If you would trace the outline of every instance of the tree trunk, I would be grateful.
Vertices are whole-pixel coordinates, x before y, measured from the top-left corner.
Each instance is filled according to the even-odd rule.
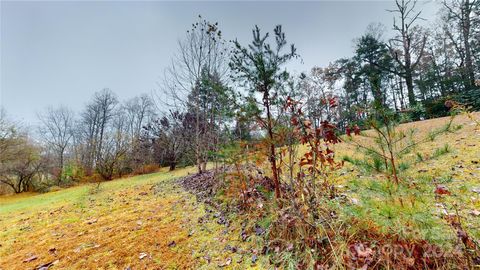
[[[400,106],[401,110],[404,110],[405,108],[405,101],[402,78],[400,78],[402,77],[398,78],[399,87],[400,101]]]
[[[203,161],[201,164],[201,168],[202,172],[205,172],[206,171],[207,161]]]
[[[471,23],[470,18],[471,9],[469,0],[466,0],[462,9],[462,18],[463,16],[462,25],[462,31],[465,53],[465,71],[468,82],[466,86],[469,88],[474,86],[474,73],[472,56],[470,42],[469,43]]]
[[[196,97],[195,100],[195,133],[196,131],[195,137],[196,143],[195,141],[196,150],[195,148],[196,154],[195,152],[196,158],[196,163],[198,171],[198,175],[203,173],[202,166],[202,155],[201,150],[200,131],[200,123],[199,110],[200,112],[198,97]]]
[[[17,194],[23,192],[23,182],[24,180],[22,176],[20,176],[18,182],[17,188],[14,188],[16,194],[17,192]]]
[[[63,149],[60,153],[60,162],[59,167],[60,169],[59,174],[57,180],[57,185],[60,186],[62,179],[63,175],[64,159],[64,151]]]
[[[269,99],[268,95],[268,91],[265,91],[264,104],[266,108],[267,112],[267,127],[269,139],[269,155],[269,160],[271,164],[271,169],[272,171],[275,190],[275,196],[277,199],[281,197],[280,187],[277,167],[276,162],[276,152],[275,148],[273,131],[272,120],[270,109]]]
[[[412,72],[411,68],[406,66],[405,69],[405,79],[407,90],[407,92],[409,104],[410,107],[416,105],[416,100],[415,96],[414,89],[413,81]]]

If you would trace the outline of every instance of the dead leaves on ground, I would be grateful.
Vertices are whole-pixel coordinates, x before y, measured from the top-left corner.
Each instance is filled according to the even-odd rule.
[[[91,218],[93,219],[89,219],[84,222],[89,225],[90,225],[95,223],[99,220],[95,218]]]
[[[35,255],[33,255],[29,257],[22,261],[25,263],[27,263],[35,260],[39,258]]]
[[[59,262],[58,258],[57,260],[53,260],[46,263],[42,263],[38,265],[33,269],[37,270],[46,270],[48,269]],[[23,259],[23,263],[29,263],[37,260],[40,258],[36,255],[32,255],[24,260]],[[49,252],[53,252],[55,250],[50,249]]]
[[[451,193],[448,188],[444,185],[437,185],[434,192],[437,195],[451,195]]]

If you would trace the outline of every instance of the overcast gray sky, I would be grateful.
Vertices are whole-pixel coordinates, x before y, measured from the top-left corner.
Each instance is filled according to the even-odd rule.
[[[362,34],[371,22],[381,22],[390,30],[393,16],[385,10],[393,7],[394,1],[377,1],[363,2],[357,1],[279,2],[61,2],[11,2],[1,1],[1,66],[0,103],[12,118],[31,123],[36,122],[36,113],[48,106],[66,105],[78,112],[95,92],[104,88],[111,88],[122,100],[157,89],[165,68],[177,49],[177,40],[182,37],[199,14],[210,21],[218,21],[225,38],[230,39],[238,38],[244,44],[251,40],[251,29],[256,24],[264,30],[271,31],[276,24],[282,24],[288,40],[295,44],[304,62],[291,65],[296,72],[307,70],[314,66],[324,66],[333,60],[353,54],[352,40]],[[424,9],[424,18],[433,19],[438,5],[431,2],[421,2],[418,7]]]

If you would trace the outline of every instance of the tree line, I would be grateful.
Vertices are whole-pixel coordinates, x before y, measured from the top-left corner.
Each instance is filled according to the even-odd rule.
[[[445,101],[454,100],[480,110],[480,1],[456,0],[443,3],[437,21],[429,27],[422,26],[422,14],[415,0],[396,0],[392,14],[394,35],[386,37],[385,25],[373,24],[355,40],[353,56],[339,59],[324,67],[315,67],[301,74],[290,74],[286,68],[290,62],[301,58],[295,46],[287,43],[286,36],[281,26],[276,26],[271,34],[255,27],[252,32],[253,41],[247,46],[236,40],[226,41],[218,23],[209,22],[200,16],[178,43],[178,49],[165,73],[159,89],[153,96],[142,95],[121,103],[113,91],[106,89],[97,92],[78,114],[65,107],[48,108],[38,115],[40,123],[36,137],[21,125],[9,119],[2,110],[0,120],[0,183],[14,192],[45,189],[53,185],[62,186],[81,181],[103,181],[130,174],[150,172],[163,165],[173,171],[177,166],[196,165],[199,174],[205,172],[209,161],[219,162],[225,158],[224,151],[241,141],[249,143],[262,142],[271,170],[276,196],[281,197],[278,168],[281,157],[277,147],[297,143],[299,138],[292,135],[297,123],[292,123],[291,100],[302,101],[302,116],[307,119],[312,130],[330,130],[325,121],[336,123],[336,133],[354,127],[364,127],[372,108],[387,109],[407,121],[442,116],[448,113]]]

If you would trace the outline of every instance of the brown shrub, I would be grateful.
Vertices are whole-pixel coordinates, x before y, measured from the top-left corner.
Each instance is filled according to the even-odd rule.
[[[138,175],[154,173],[159,171],[160,169],[160,167],[158,165],[154,164],[147,164],[149,165],[145,165],[141,166],[133,171],[131,175]]]
[[[84,176],[80,181],[82,183],[96,183],[104,181],[101,175],[97,173],[92,173],[94,174]]]

